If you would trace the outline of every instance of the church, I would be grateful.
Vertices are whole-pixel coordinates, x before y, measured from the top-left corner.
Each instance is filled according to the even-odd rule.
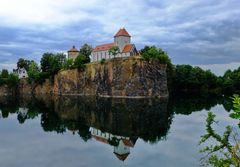
[[[114,56],[110,54],[109,53],[109,49],[114,46],[116,46],[118,47],[120,51],[115,57],[118,57],[124,58],[136,55],[138,53],[136,48],[134,44],[131,43],[131,37],[125,28],[121,28],[115,35],[114,37],[114,41],[113,43],[109,43],[96,46],[92,52],[90,58],[91,56],[91,62],[100,61],[103,59],[109,59],[114,58]]]

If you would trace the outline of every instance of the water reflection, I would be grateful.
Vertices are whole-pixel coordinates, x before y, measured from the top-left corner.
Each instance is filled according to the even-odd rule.
[[[156,143],[166,138],[172,122],[174,114],[183,114],[187,115],[203,109],[209,110],[217,104],[223,104],[226,110],[230,110],[232,105],[230,98],[220,97],[208,97],[178,96],[177,95],[168,99],[163,99],[159,100],[155,99],[112,99],[89,97],[76,97],[72,96],[64,97],[30,97],[30,96],[14,98],[10,97],[0,97],[0,119],[8,118],[10,115],[17,114],[18,123],[22,124],[31,119],[40,118],[40,125],[45,132],[51,132],[64,133],[68,131],[72,132],[72,134],[79,135],[82,140],[86,142],[91,138],[97,142],[107,144],[112,147],[114,155],[120,160],[123,161],[129,156],[131,149],[133,149],[138,139],[141,139],[150,143]]]

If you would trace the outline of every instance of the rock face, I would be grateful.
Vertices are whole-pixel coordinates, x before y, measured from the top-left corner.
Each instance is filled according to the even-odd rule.
[[[15,94],[15,89],[11,88],[10,88],[6,85],[2,85],[4,86],[0,86],[0,96],[4,96],[13,95]]]
[[[18,92],[16,92],[20,95],[29,95],[33,94],[37,95],[46,94],[53,94],[53,82],[52,84],[48,78],[43,84],[39,84],[31,83],[33,84],[28,83],[27,79],[21,79],[19,84],[18,87]]]
[[[132,58],[130,59],[117,59],[106,62],[102,64],[100,63],[96,63],[88,64],[84,71],[74,70],[61,71],[55,76],[54,83],[53,93],[60,95],[95,95],[109,97],[132,97],[136,98],[141,97],[164,97],[168,96],[166,65],[161,64],[157,61],[152,61],[148,62],[141,59]]]
[[[139,58],[132,57],[127,59],[116,59],[108,61],[104,63],[95,63],[87,64],[85,71],[80,71],[76,69],[70,70],[61,71],[54,77],[54,81],[47,80],[42,84],[34,84],[36,83],[29,84],[27,79],[21,79],[16,92],[20,95],[32,94],[39,95],[43,94],[68,95],[86,95],[108,97],[142,98],[143,97],[168,97],[167,79],[166,66],[167,65],[161,64],[157,61],[152,61],[148,62],[143,60]],[[0,94],[4,95],[11,94],[12,90],[11,90],[6,86],[2,86],[4,87],[0,87]]]

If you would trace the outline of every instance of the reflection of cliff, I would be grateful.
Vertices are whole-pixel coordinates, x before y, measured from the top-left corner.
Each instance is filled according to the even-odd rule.
[[[167,100],[139,99],[93,99],[87,99],[80,97],[62,97],[55,100],[55,111],[62,120],[69,120],[76,121],[80,120],[84,122],[87,126],[96,128],[116,135],[125,136],[137,136],[147,141],[153,142],[159,140],[166,135],[171,123],[171,115],[167,111]]]
[[[41,119],[40,123],[44,131],[49,132],[54,131],[58,133],[62,133],[69,131],[79,135],[84,141],[88,141],[90,138],[94,138],[105,143],[107,143],[114,147],[114,152],[117,157],[122,160],[126,159],[130,152],[130,148],[134,147],[136,140],[140,138],[151,143],[157,142],[166,136],[171,124],[173,114],[190,114],[195,111],[199,111],[203,109],[210,110],[215,104],[223,104],[227,111],[229,108],[229,98],[202,98],[192,97],[190,98],[181,96],[179,97],[175,96],[169,103],[167,99],[158,100],[152,99],[112,99],[89,97],[48,97],[46,96],[35,98],[28,96],[18,98],[0,97],[0,121],[7,118],[12,114],[16,114],[19,123],[24,123],[29,119],[35,119],[38,115]]]

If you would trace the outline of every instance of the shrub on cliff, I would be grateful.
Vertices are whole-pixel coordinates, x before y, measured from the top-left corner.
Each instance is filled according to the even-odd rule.
[[[9,74],[8,70],[7,69],[3,69],[1,73],[1,77],[4,78],[8,78]]]
[[[21,68],[25,68],[28,72],[30,64],[34,61],[32,60],[28,60],[21,58],[20,58],[17,63],[17,69]]]
[[[64,54],[62,53],[52,54],[54,53],[44,53],[41,59],[41,60],[40,64],[41,62],[42,77],[49,78],[53,80],[54,75],[58,73],[57,72],[63,68],[63,65],[66,60],[66,58]]]
[[[145,46],[141,51],[140,49],[140,53],[143,58],[148,61],[151,60],[155,59],[160,61],[160,63],[165,64],[171,64],[171,61],[166,52],[165,52],[160,48],[155,47],[157,46]]]
[[[16,87],[18,85],[19,81],[19,77],[15,74],[11,73],[12,74],[9,74],[7,82],[7,85],[10,87]]]
[[[63,69],[67,70],[70,69],[74,68],[74,60],[72,59],[68,59],[64,62],[63,67]]]
[[[106,59],[101,59],[100,64],[104,64],[106,61]]]
[[[0,74],[0,86],[5,85],[9,86],[10,87],[16,87],[18,85],[19,81],[19,79],[17,75],[13,73],[11,73],[9,74],[7,70],[3,70]]]
[[[74,63],[74,67],[79,69],[80,70],[84,70],[86,66],[85,67],[86,58],[83,54],[79,54],[75,60]]]
[[[109,54],[109,55],[113,55],[114,59],[119,52],[120,54],[120,50],[118,46],[114,46],[112,47],[108,50]]]
[[[81,46],[79,53],[79,55],[81,55],[85,57],[84,61],[84,65],[86,63],[88,63],[90,62],[90,56],[92,52],[93,49],[92,46],[91,46],[87,44],[83,44],[85,45]]]
[[[157,46],[145,46],[141,51],[140,49],[140,54],[144,60],[148,61],[153,60],[157,60],[162,64],[167,64],[167,68],[168,86],[170,88],[169,91],[171,91],[173,77],[174,75],[174,67],[172,63],[171,64],[171,59],[169,57],[166,52],[165,52],[160,48],[155,47]]]

